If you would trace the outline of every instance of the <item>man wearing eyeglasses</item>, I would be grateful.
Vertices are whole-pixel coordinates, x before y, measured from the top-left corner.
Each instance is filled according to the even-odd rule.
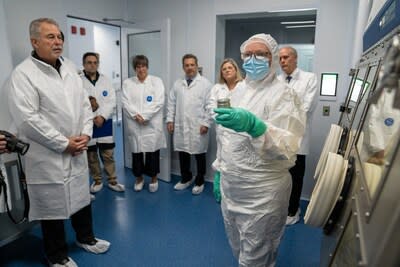
[[[94,118],[93,121],[93,138],[89,141],[87,154],[90,174],[94,180],[90,187],[91,193],[96,193],[103,188],[102,173],[98,153],[98,151],[108,180],[108,187],[117,192],[124,192],[125,186],[117,182],[114,154],[114,149],[115,145],[113,135],[113,122],[112,118],[116,102],[114,89],[108,78],[104,75],[98,72],[99,62],[99,54],[92,52],[88,52],[83,55],[83,65],[84,69],[81,77],[83,81],[83,85],[87,92],[91,103]]]
[[[221,206],[224,219],[225,229],[232,249],[239,262],[239,266],[274,266],[280,240],[284,230],[291,187],[291,180],[289,169],[293,165],[305,125],[305,115],[298,97],[290,87],[276,78],[276,72],[279,66],[278,48],[275,40],[269,34],[256,34],[244,42],[240,48],[243,61],[243,67],[246,73],[246,89],[241,99],[231,103],[232,108],[218,108],[214,110],[217,114],[215,121],[224,127],[218,133],[218,140],[221,150],[219,154],[221,187]]]
[[[297,154],[295,165],[290,170],[292,178],[292,189],[290,198],[286,225],[292,225],[298,222],[300,218],[300,200],[302,189],[305,170],[306,156],[309,152],[309,145],[311,133],[311,121],[313,112],[317,103],[317,79],[315,74],[310,72],[306,72],[297,67],[297,52],[293,47],[287,46],[289,47],[282,47],[279,52],[280,65],[283,73],[277,78],[287,83],[297,94],[301,100],[302,104],[307,116],[306,130],[299,150]]]

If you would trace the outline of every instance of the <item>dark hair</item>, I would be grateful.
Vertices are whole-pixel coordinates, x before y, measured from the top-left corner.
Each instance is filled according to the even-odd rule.
[[[192,54],[185,54],[182,58],[182,67],[184,64],[184,62],[186,59],[190,59],[191,58],[195,60],[196,67],[198,64],[198,60],[196,56]]]
[[[132,63],[133,67],[135,70],[137,66],[140,65],[146,66],[148,69],[149,63],[149,62],[148,58],[144,55],[137,55],[133,58]]]
[[[85,64],[85,61],[88,56],[92,56],[96,57],[96,58],[99,62],[99,57],[98,53],[92,52],[87,52],[83,55],[82,60],[83,64]]]

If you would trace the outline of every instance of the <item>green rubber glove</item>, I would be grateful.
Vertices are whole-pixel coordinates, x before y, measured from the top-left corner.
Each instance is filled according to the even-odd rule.
[[[216,123],[228,128],[232,129],[238,132],[245,132],[249,133],[252,137],[256,137],[260,136],[265,133],[267,129],[267,125],[263,121],[258,118],[252,113],[242,108],[217,108],[213,110],[218,114],[215,119]]]
[[[216,171],[214,175],[213,190],[214,196],[217,202],[220,203],[221,199],[220,184],[220,172],[218,171]]]

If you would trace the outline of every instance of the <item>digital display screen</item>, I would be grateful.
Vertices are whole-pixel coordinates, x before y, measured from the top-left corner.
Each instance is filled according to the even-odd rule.
[[[321,76],[321,82],[320,95],[323,96],[336,96],[337,85],[338,79],[338,74],[336,73],[322,73]]]

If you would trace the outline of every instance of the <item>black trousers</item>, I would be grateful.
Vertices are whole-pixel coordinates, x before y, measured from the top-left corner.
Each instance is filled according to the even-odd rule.
[[[66,241],[64,226],[64,220],[41,220],[41,224],[44,246],[45,253],[49,261],[53,263],[61,262],[64,259],[68,257],[68,247]],[[92,223],[92,219],[91,204],[83,208],[71,216],[71,222],[76,234],[76,238],[78,242],[83,243],[92,243],[95,239],[93,231]]]
[[[303,185],[303,181],[305,172],[305,168],[306,156],[304,155],[297,155],[297,158],[295,164],[289,171],[292,177],[292,189],[290,197],[288,212],[289,217],[290,216],[294,216],[296,213],[299,207],[300,203],[300,199]]]
[[[192,179],[191,164],[191,154],[184,152],[180,151],[179,153],[179,157],[181,174],[181,182],[185,183],[191,180]],[[202,153],[200,154],[194,154],[196,160],[197,166],[197,173],[196,177],[195,182],[196,185],[200,185],[204,184],[204,176],[206,172],[206,153]]]
[[[143,175],[144,174],[151,177],[157,176],[157,175],[160,171],[160,150],[158,150],[154,152],[136,153],[132,153],[132,170],[135,177],[139,177]]]

